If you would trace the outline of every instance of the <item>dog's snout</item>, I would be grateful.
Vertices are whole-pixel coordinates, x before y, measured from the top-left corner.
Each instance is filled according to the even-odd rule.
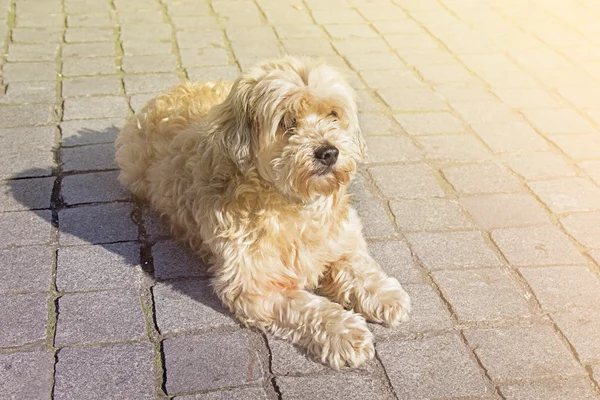
[[[329,145],[318,147],[315,152],[315,157],[317,160],[325,165],[330,166],[334,165],[336,162],[339,154],[339,150],[336,147]]]

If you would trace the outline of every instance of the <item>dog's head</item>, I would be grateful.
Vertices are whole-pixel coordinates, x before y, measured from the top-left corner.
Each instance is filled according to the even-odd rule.
[[[226,136],[228,153],[242,171],[255,167],[261,178],[273,184],[283,195],[302,201],[309,201],[320,195],[329,195],[348,183],[365,154],[365,145],[359,128],[354,91],[338,71],[322,62],[306,58],[285,57],[281,59],[260,64],[250,70],[234,83],[231,93],[222,106],[221,112],[229,113],[232,117]]]

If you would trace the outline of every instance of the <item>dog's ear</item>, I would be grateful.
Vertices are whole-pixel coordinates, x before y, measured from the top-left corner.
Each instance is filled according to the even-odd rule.
[[[252,83],[245,79],[240,77],[233,85],[230,94],[226,99],[218,108],[218,118],[220,127],[223,131],[222,139],[225,152],[242,172],[246,171],[250,167],[254,154],[253,149],[255,145],[255,132],[253,132],[253,122],[254,118],[252,110],[251,97]]]

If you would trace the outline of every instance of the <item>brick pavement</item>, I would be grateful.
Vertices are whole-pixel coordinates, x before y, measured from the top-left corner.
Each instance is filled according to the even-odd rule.
[[[596,0],[99,0],[4,0],[0,2],[3,94],[0,98],[0,253],[0,398],[115,399],[169,398],[212,399],[600,399],[600,2]],[[387,271],[405,284],[415,303],[411,321],[393,330],[375,325],[377,358],[356,371],[334,372],[305,357],[300,350],[282,341],[240,327],[210,293],[205,272],[187,252],[170,240],[162,224],[145,206],[133,203],[116,182],[112,145],[119,125],[157,92],[183,79],[233,78],[254,62],[288,52],[320,56],[346,71],[358,92],[361,121],[372,155],[352,186],[373,254]]]

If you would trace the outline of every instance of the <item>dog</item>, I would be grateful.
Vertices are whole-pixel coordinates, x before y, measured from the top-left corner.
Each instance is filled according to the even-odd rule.
[[[117,141],[116,161],[121,170],[119,179],[135,196],[146,200],[170,222],[174,236],[186,243],[201,257],[209,257],[211,284],[222,303],[246,326],[255,327],[300,345],[322,362],[336,369],[359,366],[374,357],[373,337],[365,320],[392,326],[408,319],[410,299],[397,280],[387,275],[369,254],[357,213],[350,203],[348,186],[367,150],[359,125],[355,93],[339,71],[319,60],[286,56],[255,65],[233,83],[222,81],[179,85],[153,99],[121,129]]]

